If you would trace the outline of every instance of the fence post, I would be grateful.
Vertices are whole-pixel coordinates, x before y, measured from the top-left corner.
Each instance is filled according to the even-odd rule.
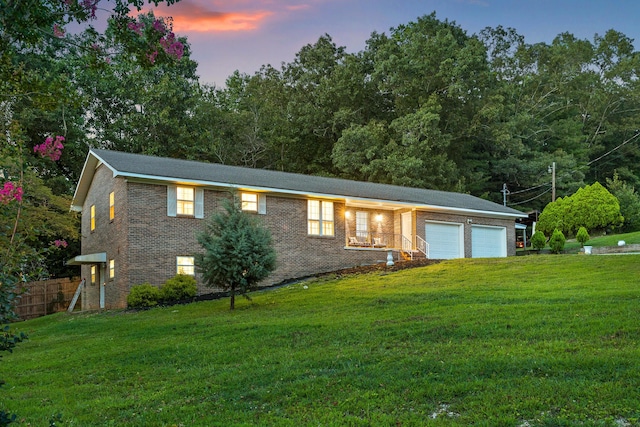
[[[85,279],[83,278],[78,287],[70,304],[67,310],[69,313],[73,312],[76,303],[85,284]]]

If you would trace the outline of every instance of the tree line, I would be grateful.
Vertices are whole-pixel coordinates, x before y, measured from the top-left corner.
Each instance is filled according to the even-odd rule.
[[[57,20],[63,5],[93,3],[31,0],[14,3],[0,15],[0,112],[3,143],[1,168],[15,174],[15,159],[21,157],[34,191],[25,196],[21,226],[24,233],[31,232],[29,245],[41,245],[52,239],[66,238],[70,249],[78,252],[79,230],[67,208],[89,147],[401,185],[470,193],[502,204],[505,184],[507,204],[522,211],[541,210],[551,199],[550,164],[557,163],[556,191],[559,197],[568,196],[587,184],[615,179],[615,184],[637,199],[635,189],[640,183],[640,102],[639,57],[630,38],[612,29],[587,41],[563,32],[550,43],[528,43],[516,29],[497,27],[470,34],[454,22],[429,14],[383,33],[373,32],[361,52],[349,53],[326,33],[313,44],[303,45],[292,61],[277,68],[266,64],[252,74],[233,73],[222,88],[200,83],[187,39],[171,33],[171,21],[147,13],[136,18],[116,13],[103,33],[90,26],[80,33],[67,33]],[[64,155],[54,163],[30,149],[54,134],[65,137]],[[49,273],[62,273],[62,254],[50,253]],[[90,18],[91,10],[86,7],[74,11],[76,18]],[[23,13],[30,3],[39,4],[38,12]],[[50,226],[36,230],[33,224],[47,220]],[[116,7],[135,2],[119,0]]]

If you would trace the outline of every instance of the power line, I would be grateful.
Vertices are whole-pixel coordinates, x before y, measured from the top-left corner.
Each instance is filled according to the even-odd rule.
[[[536,186],[521,190],[517,191],[510,191],[510,193],[508,194],[514,195],[512,194],[517,194],[533,190],[551,184],[551,182],[547,182]]]
[[[630,138],[624,141],[620,144],[611,150],[597,158],[587,163],[587,166],[591,165],[591,164],[596,162],[607,156],[620,148],[630,142],[634,140],[640,136],[640,132],[636,131],[636,134],[634,135]]]
[[[521,201],[517,203],[509,203],[509,206],[516,206],[524,204],[541,197],[545,194],[552,190],[552,189],[550,186],[548,189],[536,196],[527,200]]]

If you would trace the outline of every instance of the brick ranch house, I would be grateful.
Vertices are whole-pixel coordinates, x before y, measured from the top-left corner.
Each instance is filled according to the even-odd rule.
[[[240,195],[243,209],[259,217],[263,225],[270,230],[277,255],[277,268],[263,284],[268,285],[291,279],[358,265],[386,262],[389,255],[395,259],[420,256],[435,259],[471,257],[502,257],[515,255],[515,220],[527,216],[518,211],[471,195],[280,172],[92,149],[88,154],[71,206],[72,210],[82,212],[82,253],[67,263],[81,265],[81,274],[86,280],[81,301],[83,310],[124,307],[131,287],[145,282],[160,285],[178,273],[195,275],[194,254],[201,250],[195,235],[203,229],[208,217],[221,207],[221,199],[230,197],[230,190]],[[199,294],[213,292],[198,280]]]

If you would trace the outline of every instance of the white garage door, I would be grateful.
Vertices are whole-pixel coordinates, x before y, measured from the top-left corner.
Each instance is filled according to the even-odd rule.
[[[478,226],[472,226],[472,257],[476,258],[493,257],[507,257],[506,242],[506,228],[502,227]]]
[[[464,258],[464,253],[463,230],[462,224],[433,222],[427,222],[425,226],[425,232],[426,240],[429,245],[429,257],[432,259],[441,259]]]

